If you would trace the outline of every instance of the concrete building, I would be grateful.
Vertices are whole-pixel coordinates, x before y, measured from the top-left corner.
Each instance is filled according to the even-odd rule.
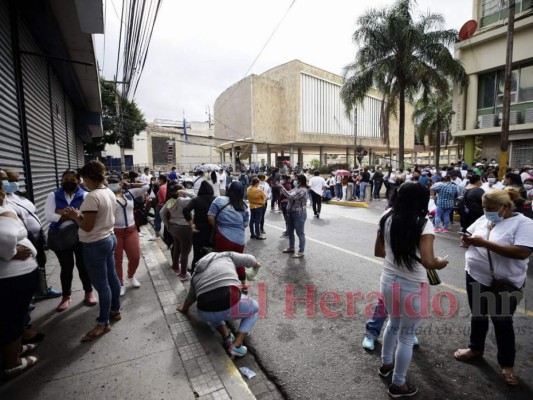
[[[461,95],[457,89],[454,94],[454,107],[455,113],[452,123],[452,135],[464,139],[464,152],[466,161],[471,163],[474,159],[475,143],[477,142],[478,158],[499,159],[501,136],[501,121],[506,53],[508,3],[497,0],[474,0],[472,18],[477,24],[477,30],[472,37],[456,44],[455,49],[459,59],[463,62],[469,77],[469,88]],[[533,163],[533,0],[528,0],[516,1],[516,12],[514,30],[513,63],[511,97],[509,164],[514,167]]]
[[[103,14],[102,1],[25,0],[0,0],[0,167],[13,169],[21,174],[21,188],[36,205],[42,218],[46,195],[59,186],[62,172],[68,168],[81,167],[84,162],[83,143],[90,141],[91,137],[102,136],[100,85],[92,35],[96,33],[103,33]]]
[[[209,122],[187,121],[187,140],[184,135],[183,121],[164,119],[156,119],[151,123],[149,123],[147,129],[132,139],[132,149],[125,148],[126,169],[142,170],[146,166],[162,172],[168,171],[175,165],[180,172],[191,171],[197,166],[206,163],[217,163],[219,159],[214,140],[212,127]],[[106,145],[106,153],[108,165],[120,166],[120,149],[118,145]]]
[[[304,156],[311,156],[320,160],[320,166],[325,164],[332,153],[353,165],[353,156],[357,145],[368,153],[363,160],[363,164],[373,163],[379,158],[386,164],[391,156],[394,162],[398,147],[398,120],[390,119],[390,142],[385,143],[380,127],[380,114],[382,98],[377,91],[369,92],[362,105],[358,106],[350,118],[346,116],[344,105],[339,95],[343,82],[343,77],[295,60],[274,68],[260,75],[251,75],[229,87],[217,98],[214,108],[214,135],[221,153],[221,161],[235,164],[238,155],[244,162],[260,163],[260,155],[268,165],[280,164],[287,159],[294,165],[304,166]],[[414,151],[414,126],[411,118],[412,106],[408,104],[406,110],[405,148],[407,154]]]

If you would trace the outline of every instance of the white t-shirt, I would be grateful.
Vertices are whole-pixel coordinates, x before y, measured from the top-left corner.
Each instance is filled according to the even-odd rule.
[[[390,243],[390,228],[392,220],[392,216],[386,220],[384,236],[385,242],[385,249],[386,253],[383,266],[384,272],[397,275],[411,281],[420,282],[428,282],[427,275],[427,271],[421,263],[414,261],[414,268],[411,272],[407,268],[398,266],[395,262],[394,255]],[[430,235],[435,236],[434,231],[434,225],[428,218],[421,234],[422,235]],[[420,253],[417,248],[416,256],[420,257]],[[385,215],[388,211],[382,215]]]
[[[143,182],[149,184],[152,177],[152,175],[150,174],[147,175],[143,173],[142,175],[141,173],[140,180]]]
[[[194,194],[198,194],[198,191],[203,181],[205,180],[203,176],[195,176],[193,179],[193,190]]]
[[[325,179],[319,176],[314,176],[309,180],[309,184],[312,191],[321,196],[323,192],[323,187],[327,185],[326,184]]]
[[[46,220],[50,223],[54,222],[58,222],[61,216],[55,212],[56,209],[55,192],[51,192],[47,197],[45,204],[45,216]],[[65,191],[64,196],[66,201],[69,206],[74,198],[74,195],[70,196]],[[63,229],[69,225],[73,224],[74,222],[70,220],[65,220],[67,221],[62,222],[59,229]],[[84,199],[88,192],[84,191],[83,193]]]
[[[269,199],[271,198],[271,189],[269,184],[265,181],[260,181],[259,184],[259,186],[264,193],[266,194],[268,200]]]
[[[512,245],[528,247],[533,249],[533,221],[519,213],[515,213],[513,217],[505,219],[495,224],[494,228],[490,232],[490,237],[488,229],[489,221],[483,216],[466,229],[474,236],[481,236],[499,244],[506,245],[512,244]],[[518,287],[522,286],[526,278],[529,259],[523,260],[513,259],[501,256],[494,252],[490,252],[496,278],[501,278],[509,280]],[[477,281],[486,286],[490,286],[492,279],[488,257],[488,250],[484,247],[480,247],[470,246],[465,255],[466,265],[465,270]]]
[[[33,271],[37,268],[37,263],[35,259],[37,252],[35,248],[27,237],[27,231],[21,220],[5,216],[0,216],[0,279],[24,275]],[[30,249],[32,255],[25,260],[12,260],[17,251],[15,246],[22,245]],[[6,207],[0,207],[0,215],[13,210]]]
[[[124,193],[123,197],[119,198],[115,196],[116,197],[115,202],[115,221],[114,228],[127,228],[135,225],[134,212],[134,200],[126,193]],[[143,186],[136,188],[128,188],[129,193],[130,192],[134,199],[142,196],[146,193],[150,186]],[[126,222],[125,216],[128,220]]]
[[[90,243],[102,240],[110,236],[113,232],[115,221],[116,195],[109,189],[105,188],[100,189],[96,189],[88,193],[83,202],[80,208],[80,212],[97,212],[95,224],[92,230],[88,232],[80,228],[78,233],[80,242],[86,243]]]
[[[220,184],[220,189],[225,190],[226,188],[226,180],[227,176],[225,172],[221,173],[223,174],[218,174],[217,172],[217,178]]]
[[[214,196],[217,197],[221,196],[220,195],[220,182],[217,180],[216,184],[215,182],[214,184],[210,178],[206,180],[212,187],[214,192]],[[195,194],[197,194],[196,185],[195,186]],[[199,190],[199,185],[198,188]],[[201,182],[200,183],[201,185]]]
[[[22,220],[28,229],[33,235],[36,239],[40,239],[40,232],[42,225],[36,213],[36,206],[29,200],[25,198],[14,193],[10,193],[12,194],[7,194],[4,203],[4,207],[18,215]]]

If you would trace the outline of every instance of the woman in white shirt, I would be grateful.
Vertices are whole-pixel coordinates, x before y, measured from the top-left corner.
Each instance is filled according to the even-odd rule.
[[[138,231],[135,223],[134,212],[134,199],[145,195],[149,189],[149,185],[145,183],[130,183],[121,180],[120,176],[115,175],[108,177],[108,188],[116,195],[115,219],[114,232],[117,243],[114,253],[116,273],[120,282],[120,296],[125,295],[125,289],[123,277],[123,253],[125,252],[128,259],[127,279],[132,287],[137,288],[141,286],[140,282],[136,279],[135,274],[139,264],[141,255]]]
[[[37,263],[35,259],[37,251],[27,237],[27,231],[21,220],[17,218],[16,214],[4,207],[6,199],[6,194],[4,190],[5,185],[9,185],[8,180],[3,180],[0,190],[0,305],[0,352],[4,361],[4,374],[10,380],[31,368],[39,359],[34,356],[22,357],[34,349],[36,345],[32,344],[21,345],[21,340],[25,325],[25,318],[38,281]]]
[[[220,195],[220,182],[218,179],[216,171],[212,171],[210,174],[210,179],[209,177],[208,182],[213,188],[214,196],[217,197],[221,196]],[[195,191],[195,194],[197,194],[197,191]]]
[[[389,319],[383,338],[382,365],[379,369],[379,374],[383,377],[387,377],[392,373],[392,383],[388,390],[390,397],[411,396],[418,392],[417,386],[406,384],[406,375],[412,356],[412,351],[416,330],[422,320],[421,305],[421,296],[415,294],[427,289],[428,280],[426,270],[443,268],[449,263],[444,259],[434,257],[433,244],[434,238],[433,225],[427,217],[430,194],[428,188],[415,182],[409,182],[401,185],[398,189],[391,208],[382,217],[375,245],[375,256],[384,258],[383,269],[381,277],[381,289]]]
[[[114,253],[116,245],[116,238],[114,233],[116,198],[112,191],[105,186],[105,167],[101,162],[92,160],[81,169],[81,174],[87,187],[90,191],[85,198],[84,202],[79,210],[69,207],[64,208],[64,214],[76,222],[79,226],[79,238],[83,245],[83,252],[86,268],[92,283],[99,295],[100,311],[96,326],[80,339],[84,342],[92,341],[111,331],[110,320],[117,321],[121,319],[120,312],[120,283],[115,270]]]

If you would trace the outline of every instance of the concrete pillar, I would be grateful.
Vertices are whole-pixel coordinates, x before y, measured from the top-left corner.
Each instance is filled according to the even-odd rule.
[[[276,152],[273,154],[275,155],[274,159],[273,164],[275,167],[278,167],[278,153]]]
[[[297,161],[302,169],[304,168],[303,161],[303,157],[302,148],[300,147],[298,147],[298,161]]]
[[[234,144],[232,144],[231,151],[231,158],[232,168],[235,173],[236,170],[236,155],[235,148]]]
[[[257,144],[253,143],[252,146],[252,150],[250,158],[251,158],[251,163],[258,163],[257,146]]]
[[[478,74],[470,74],[469,77],[469,86],[467,92],[466,107],[466,111],[465,130],[475,129],[477,125],[477,119],[478,97]]]
[[[324,159],[323,146],[320,146],[319,149],[319,167],[321,167],[325,164]]]
[[[349,167],[349,160],[350,152],[348,147],[346,147],[346,162],[348,165],[348,169]],[[355,160],[354,162],[354,167],[355,165]]]
[[[290,159],[290,163],[292,169],[295,165],[294,148],[294,146],[292,145],[290,145],[290,153],[289,155]]]
[[[273,166],[272,165],[271,160],[271,151],[270,146],[271,145],[267,144],[267,158],[266,162],[269,167]]]
[[[328,163],[328,156],[327,152],[325,153],[324,154],[324,165],[327,165]]]

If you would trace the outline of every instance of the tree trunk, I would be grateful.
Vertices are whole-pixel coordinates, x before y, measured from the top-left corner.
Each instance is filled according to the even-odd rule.
[[[399,110],[399,168],[404,169],[404,155],[405,151],[404,147],[405,135],[405,88],[402,84],[400,89]]]
[[[437,170],[439,169],[440,159],[440,153],[441,147],[440,143],[441,139],[441,134],[440,129],[437,129],[437,131],[435,135],[435,165]]]

